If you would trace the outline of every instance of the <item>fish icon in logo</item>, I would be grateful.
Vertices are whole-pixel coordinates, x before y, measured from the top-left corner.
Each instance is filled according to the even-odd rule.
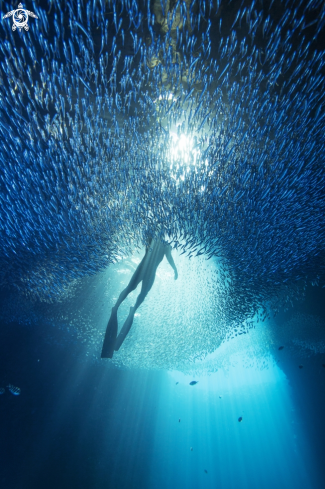
[[[23,8],[23,5],[19,2],[18,9],[11,11],[4,15],[3,19],[13,16],[13,21],[12,30],[14,31],[18,28],[20,31],[23,27],[27,32],[29,30],[28,21],[28,16],[38,19],[38,18],[34,13]]]

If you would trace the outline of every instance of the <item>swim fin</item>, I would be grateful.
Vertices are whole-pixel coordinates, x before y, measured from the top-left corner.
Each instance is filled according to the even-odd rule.
[[[111,315],[107,326],[104,340],[101,354],[101,358],[112,358],[114,351],[114,346],[116,339],[118,328],[117,312],[117,308],[113,307]]]
[[[128,316],[116,340],[114,349],[116,350],[114,351],[118,351],[126,337],[132,325],[134,317],[134,307],[130,307],[130,311]]]

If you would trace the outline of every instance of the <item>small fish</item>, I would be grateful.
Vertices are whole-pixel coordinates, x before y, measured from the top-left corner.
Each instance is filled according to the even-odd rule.
[[[325,369],[325,364],[323,364],[322,365]]]
[[[190,447],[190,451],[193,451],[193,447]]]
[[[176,382],[176,386],[178,383],[180,382]]]
[[[105,12],[105,0],[67,2],[76,10],[68,23],[59,2],[48,0],[53,22],[49,24],[44,9],[37,10],[40,21],[30,23],[34,36],[23,35],[24,48],[16,49],[9,21],[5,39],[1,38],[0,95],[0,233],[0,284],[7,280],[25,295],[47,301],[62,296],[71,281],[107,268],[122,251],[126,256],[141,243],[149,227],[169,236],[188,257],[223,258],[231,275],[240,278],[230,283],[222,271],[214,294],[219,298],[216,322],[239,323],[249,316],[252,304],[262,305],[268,296],[282,296],[281,287],[286,286],[294,297],[296,282],[325,274],[322,256],[315,257],[315,249],[325,249],[322,215],[325,176],[323,167],[325,116],[323,100],[325,53],[312,47],[316,38],[320,39],[325,20],[323,10],[318,20],[307,17],[312,4],[322,4],[310,0],[304,12],[292,11],[287,0],[276,22],[271,20],[274,1],[266,2],[233,2],[232,17],[221,23],[221,0],[201,2],[199,11],[187,2],[178,2],[179,9],[162,8],[167,30],[173,29],[176,14],[187,29],[176,28],[176,46],[169,47],[157,30],[157,22],[149,4],[147,16],[150,44],[146,42],[138,1],[124,2],[120,13],[116,1],[110,2],[112,13]],[[151,164],[153,155],[167,170],[171,154],[162,140],[180,118],[185,120],[177,129],[179,135],[195,132],[206,142],[193,145],[184,180],[180,178],[184,147],[175,161],[178,177]],[[218,32],[217,55],[211,52],[210,30]],[[180,79],[184,87],[169,96],[168,84]],[[258,49],[254,39],[258,28],[263,41]],[[29,266],[31,254],[37,256],[37,264]],[[47,122],[42,126],[40,109]],[[247,332],[236,330],[236,338]],[[108,168],[104,161],[115,161]],[[41,61],[42,72],[35,70]],[[56,248],[60,250],[60,261],[56,255]],[[108,254],[102,257],[110,242]],[[314,196],[308,198],[310,188]]]
[[[299,365],[299,369],[302,369],[303,367],[303,365]]]
[[[219,396],[220,400],[222,397],[220,394]]]
[[[242,422],[243,417],[242,419],[241,415],[238,419],[238,422]]]
[[[204,471],[207,475],[208,473],[208,472],[205,468]]]
[[[5,392],[5,388],[1,387],[0,388],[0,395],[4,394]]]
[[[20,389],[19,387],[16,387],[11,384],[10,383],[7,387],[10,392],[14,395],[20,395],[21,390]]]
[[[191,385],[192,385],[192,386],[197,384],[199,382],[197,381],[192,381],[188,384]]]
[[[181,422],[181,419],[179,419],[178,422]]]
[[[284,346],[281,346],[277,349],[279,350],[283,350],[284,348]]]

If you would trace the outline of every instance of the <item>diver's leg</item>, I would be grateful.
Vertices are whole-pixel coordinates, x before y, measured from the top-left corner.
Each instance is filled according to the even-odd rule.
[[[152,287],[155,279],[155,273],[153,276],[146,280],[144,278],[142,285],[141,291],[138,297],[137,298],[134,308],[134,314],[136,310],[137,310],[144,300],[146,296]]]
[[[143,273],[142,261],[138,266],[130,280],[130,281],[126,288],[121,292],[119,297],[114,307],[115,307],[117,310],[120,305],[131,292],[136,289],[142,279]]]
[[[136,303],[134,307],[130,307],[130,311],[128,316],[116,340],[114,350],[118,351],[129,331],[132,325],[135,313],[139,306],[141,305],[152,286],[154,282],[155,278],[155,272],[148,278],[143,279],[141,291],[137,299]]]
[[[142,272],[142,268],[140,263],[133,275],[128,285],[121,293],[115,305],[112,309],[111,315],[107,326],[103,345],[101,354],[101,358],[113,358],[114,347],[116,339],[118,328],[117,311],[119,306],[127,296],[131,292],[136,289],[141,280]]]

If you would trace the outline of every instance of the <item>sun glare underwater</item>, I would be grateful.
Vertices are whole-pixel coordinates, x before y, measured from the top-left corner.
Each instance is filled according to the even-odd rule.
[[[0,406],[6,435],[0,445],[6,461],[0,480],[4,488],[151,488],[322,489],[325,485],[322,415],[325,369],[325,109],[325,2],[321,0],[31,0],[23,4],[0,1],[0,317],[1,321]],[[153,280],[143,303],[132,311],[142,288],[139,284],[114,311],[121,293],[137,275],[143,256],[162,244],[171,251],[153,273]],[[111,324],[131,327],[122,344],[109,358],[100,358],[106,329]],[[19,456],[21,472],[14,470]]]

